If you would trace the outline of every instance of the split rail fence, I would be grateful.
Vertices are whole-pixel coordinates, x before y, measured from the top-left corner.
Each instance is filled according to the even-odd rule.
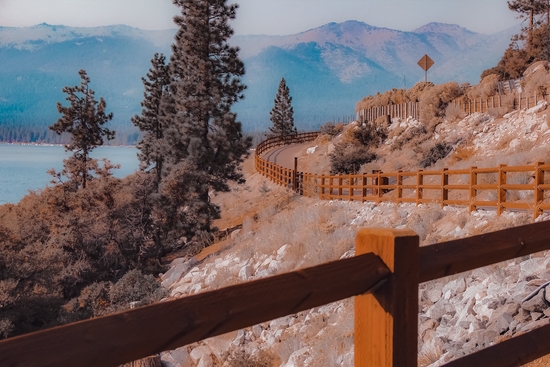
[[[550,249],[550,222],[542,222],[469,238],[420,247],[418,235],[408,230],[364,229],[359,231],[356,238],[356,256],[288,273],[143,307],[120,313],[71,324],[0,341],[0,366],[62,367],[67,366],[111,367],[222,334],[354,296],[354,366],[359,367],[417,367],[418,341],[418,287],[420,283]],[[520,366],[550,353],[550,324],[489,347],[449,363],[445,366]]]
[[[524,95],[520,93],[512,97],[497,95],[498,96],[493,96],[487,99],[475,99],[467,102],[459,101],[453,101],[452,104],[459,107],[464,112],[468,114],[479,112],[484,113],[489,111],[489,109],[494,108],[507,107],[513,110],[520,110],[526,108],[531,108],[537,105],[542,100],[549,102],[550,98],[548,95],[544,96],[536,93],[532,95]]]
[[[397,118],[405,119],[409,117],[412,117],[417,120],[419,119],[419,102],[406,102],[408,103],[395,104],[364,109],[361,109],[356,112],[357,118],[359,120],[375,121],[378,117],[383,116],[390,116],[390,118]]]
[[[381,203],[379,202],[413,203],[418,205],[424,203],[437,203],[443,206],[464,206],[471,212],[478,209],[494,209],[498,215],[507,210],[519,210],[532,212],[535,218],[541,215],[544,210],[550,210],[550,203],[545,202],[550,198],[550,185],[545,180],[545,172],[550,171],[550,164],[539,162],[532,165],[518,166],[501,165],[497,167],[487,168],[471,167],[467,169],[452,170],[445,168],[441,170],[404,172],[400,171],[389,173],[379,172],[360,174],[347,174],[333,175],[313,174],[283,167],[269,161],[261,156],[268,150],[293,142],[313,141],[319,133],[306,133],[282,140],[277,138],[270,139],[258,145],[256,152],[256,169],[274,183],[291,188],[302,195],[329,200],[342,200]]]
[[[514,96],[498,95],[485,99],[474,99],[466,102],[457,100],[450,103],[456,106],[462,111],[468,114],[479,112],[484,113],[488,112],[491,108],[507,107],[513,110],[520,110],[524,108],[531,108],[537,105],[542,100],[550,102],[550,96],[535,93],[532,95],[524,95],[520,93]],[[361,109],[356,112],[356,116],[358,120],[374,121],[381,116],[389,116],[391,119],[397,117],[403,119],[411,117],[419,119],[420,108],[418,102],[410,102],[406,103],[375,107],[367,109]]]

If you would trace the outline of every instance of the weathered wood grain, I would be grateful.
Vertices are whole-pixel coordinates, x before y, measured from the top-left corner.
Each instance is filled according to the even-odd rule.
[[[419,262],[420,276],[420,283],[446,276],[470,270],[542,251],[550,249],[550,221],[516,227],[496,232],[437,244],[420,248]]]
[[[456,360],[444,365],[446,367],[483,366],[514,367],[518,367],[542,357],[550,353],[550,324],[544,326],[500,343]]]
[[[5,340],[0,342],[0,366],[5,367],[77,366],[110,367],[152,355],[161,351],[173,349],[187,344],[346,298],[366,292],[388,276],[390,272],[381,260],[373,254],[367,254],[289,273],[208,292],[172,301],[160,303],[112,315],[76,323]]]
[[[354,367],[360,367],[374,366],[381,367],[417,367],[418,312],[418,260],[419,238],[414,232],[406,230],[374,229],[364,229],[359,231],[356,240],[356,254],[373,253],[379,256],[392,272],[388,282],[370,294],[361,295],[355,298]]]

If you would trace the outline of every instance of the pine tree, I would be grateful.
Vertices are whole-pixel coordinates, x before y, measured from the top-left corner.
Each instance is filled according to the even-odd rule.
[[[166,162],[167,176],[161,185],[172,211],[165,217],[170,223],[168,227],[178,230],[176,234],[190,237],[203,232],[209,232],[212,220],[220,214],[218,208],[210,202],[209,191],[229,191],[228,181],[243,182],[243,177],[239,167],[252,143],[243,137],[241,126],[231,108],[233,104],[243,98],[244,85],[240,79],[244,74],[244,65],[238,56],[238,48],[229,45],[228,41],[234,32],[228,22],[236,17],[237,4],[227,5],[225,0],[174,0],[174,4],[181,8],[181,14],[173,19],[178,27],[170,63],[171,82],[163,111],[171,120],[165,136],[169,158]],[[180,193],[175,197],[171,197],[170,193]]]
[[[527,29],[527,43],[530,48],[532,41],[532,34],[535,27],[535,15],[546,14],[547,24],[550,20],[550,2],[547,0],[512,0],[507,2],[509,9],[518,13],[520,18],[529,17],[529,25]]]
[[[163,173],[163,165],[168,153],[165,138],[165,131],[167,128],[168,122],[164,113],[162,112],[161,105],[166,99],[167,90],[170,80],[169,69],[165,62],[165,55],[156,53],[151,61],[152,66],[147,74],[147,78],[141,78],[145,89],[143,102],[141,102],[142,110],[141,116],[135,115],[132,119],[133,124],[145,133],[142,139],[137,146],[139,150],[138,157],[140,161],[140,170],[146,170],[149,168],[155,172],[155,185],[158,189]]]
[[[283,138],[286,136],[296,135],[297,131],[294,125],[293,110],[291,103],[293,98],[290,96],[289,89],[284,78],[283,77],[279,84],[278,90],[274,102],[274,106],[270,113],[270,119],[274,125],[268,129],[270,130],[269,137],[278,137]]]
[[[85,71],[80,69],[81,85],[72,87],[64,87],[63,92],[67,94],[66,100],[70,102],[70,107],[65,107],[58,101],[57,106],[58,112],[63,115],[50,129],[60,135],[65,132],[71,134],[71,141],[65,147],[65,151],[73,151],[73,156],[64,161],[64,169],[60,174],[53,172],[54,176],[59,177],[63,175],[67,176],[77,187],[86,188],[86,183],[92,178],[90,170],[98,170],[97,160],[89,158],[90,152],[95,148],[103,144],[103,138],[109,140],[114,139],[115,132],[101,126],[113,118],[113,113],[106,114],[106,101],[101,97],[99,102],[94,99],[95,93],[88,85],[90,80]]]

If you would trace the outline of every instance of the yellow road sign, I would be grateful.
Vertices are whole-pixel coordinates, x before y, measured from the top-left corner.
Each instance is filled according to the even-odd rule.
[[[430,67],[434,65],[434,61],[426,54],[418,61],[418,65],[425,71],[427,71]]]

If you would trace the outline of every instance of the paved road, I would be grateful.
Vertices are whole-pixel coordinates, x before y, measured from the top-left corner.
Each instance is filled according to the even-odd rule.
[[[267,161],[272,162],[280,166],[290,169],[294,169],[294,157],[297,156],[300,151],[306,147],[311,146],[311,142],[308,143],[287,145],[283,146],[270,150],[262,155],[262,158],[266,159]]]

